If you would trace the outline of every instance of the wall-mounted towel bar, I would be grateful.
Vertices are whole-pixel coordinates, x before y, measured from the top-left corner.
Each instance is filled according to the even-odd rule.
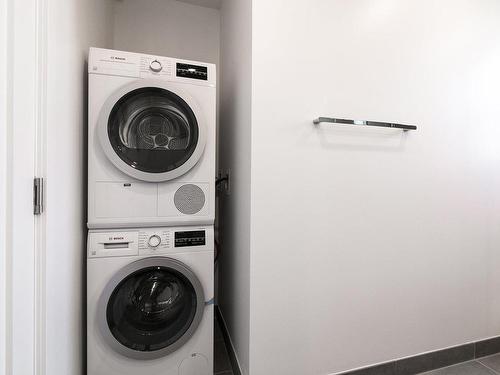
[[[358,120],[342,119],[325,117],[320,117],[313,120],[314,125],[315,124],[325,123],[344,124],[352,125],[369,126],[382,127],[400,129],[407,131],[408,130],[417,130],[417,126],[383,122],[370,121]]]

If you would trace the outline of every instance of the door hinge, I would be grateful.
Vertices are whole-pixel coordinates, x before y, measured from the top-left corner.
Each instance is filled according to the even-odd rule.
[[[34,177],[33,192],[33,207],[34,207],[33,211],[34,215],[39,215],[44,212],[43,211],[44,208],[43,203],[43,198],[44,194],[43,189],[43,178]]]

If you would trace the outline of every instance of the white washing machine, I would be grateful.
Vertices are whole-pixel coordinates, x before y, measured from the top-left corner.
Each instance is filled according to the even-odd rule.
[[[91,48],[89,55],[88,217],[88,228],[116,228],[149,226],[210,225],[214,223],[215,201],[216,100],[216,66],[211,64],[157,56],[102,49]]]
[[[99,230],[89,231],[88,244],[87,275],[87,375],[211,375],[213,371],[213,269],[214,255],[213,227],[198,227],[127,229],[119,232]]]

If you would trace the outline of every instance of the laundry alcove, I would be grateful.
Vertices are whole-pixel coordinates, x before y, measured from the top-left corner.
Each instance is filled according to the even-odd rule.
[[[16,375],[29,368],[51,375],[85,374],[85,274],[88,116],[87,81],[89,47],[98,47],[181,58],[217,64],[217,171],[228,178],[219,190],[216,235],[219,246],[216,298],[236,368],[244,375],[336,374],[382,363],[396,364],[398,360],[448,348],[460,347],[500,336],[500,268],[499,133],[498,89],[500,82],[500,2],[489,0],[376,0],[184,0],[6,0],[0,4],[0,62],[0,108],[13,108],[0,114],[13,125],[0,131],[4,158],[21,163],[2,170],[0,228],[24,222],[1,238],[3,248],[10,250],[0,263],[13,268],[0,282],[14,286],[4,301],[13,301],[11,311],[0,302],[0,323],[13,321],[25,340],[13,340],[18,329],[0,336],[0,351]],[[33,172],[44,179],[44,213],[33,221],[32,214]],[[417,126],[410,131],[388,127],[365,127],[350,119]],[[343,122],[312,124],[317,118],[348,119],[350,126]],[[10,199],[15,194],[28,196],[27,205]]]
[[[89,47],[97,47],[179,58],[216,64],[220,64],[220,5],[217,1],[125,0],[72,0],[68,1],[50,0],[35,0],[38,9],[40,49],[43,57],[39,70],[43,114],[39,133],[43,135],[39,156],[45,183],[45,210],[42,216],[44,236],[44,257],[40,261],[41,293],[38,298],[41,314],[36,318],[42,328],[38,329],[39,350],[44,352],[43,361],[32,364],[47,374],[86,374],[85,305],[86,296],[85,263],[87,228],[87,149],[88,117],[87,80]],[[126,201],[115,202],[115,210],[123,210]],[[142,209],[148,211],[147,201]]]

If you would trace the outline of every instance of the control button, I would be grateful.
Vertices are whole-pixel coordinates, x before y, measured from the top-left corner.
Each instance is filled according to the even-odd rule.
[[[150,63],[150,69],[154,72],[160,72],[162,70],[162,66],[161,63],[157,60],[155,60]]]
[[[157,235],[153,235],[149,238],[148,243],[148,245],[151,247],[155,248],[159,246],[161,243],[161,238]]]

